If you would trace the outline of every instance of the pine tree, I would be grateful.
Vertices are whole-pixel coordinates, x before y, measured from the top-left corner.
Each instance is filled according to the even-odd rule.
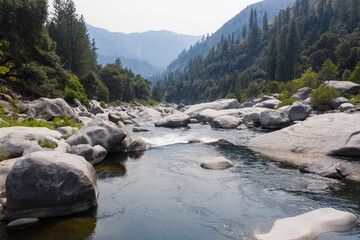
[[[295,65],[298,60],[300,51],[301,49],[301,41],[297,26],[296,20],[293,18],[290,24],[289,31],[289,33],[286,46],[286,61],[288,65],[288,79],[286,80],[290,80],[294,79],[295,75]]]
[[[286,55],[286,30],[284,26],[281,30],[280,39],[279,38],[278,48],[277,61],[276,76],[276,80],[280,82],[282,81],[283,82],[288,80],[287,73],[286,68],[287,70]]]
[[[263,18],[263,22],[262,27],[264,32],[266,33],[268,30],[269,29],[268,24],[267,12],[265,12]]]
[[[276,72],[276,68],[277,52],[276,39],[274,34],[271,40],[270,45],[268,52],[267,61],[267,74],[268,80],[275,80]]]
[[[244,24],[242,28],[241,33],[243,39],[246,39],[247,35],[247,28],[245,24]]]

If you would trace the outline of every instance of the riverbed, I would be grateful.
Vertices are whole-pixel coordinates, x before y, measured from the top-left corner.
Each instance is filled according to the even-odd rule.
[[[109,155],[103,163],[95,166],[97,173],[100,192],[97,208],[83,213],[63,218],[43,219],[36,225],[26,229],[13,231],[6,230],[4,221],[0,225],[0,239],[124,239],[155,239],[159,240],[172,239],[245,239],[254,239],[254,233],[268,231],[276,219],[298,215],[319,208],[328,207],[351,212],[360,218],[360,186],[356,183],[326,179],[310,174],[302,174],[293,166],[274,161],[243,146],[249,140],[263,133],[251,131],[227,130],[212,129],[209,125],[191,124],[189,128],[172,129],[147,126],[152,132],[132,133],[133,139],[142,138],[147,142],[149,149],[142,154],[132,155],[117,154]],[[234,167],[226,170],[207,170],[200,167],[201,162],[222,156],[234,162]],[[348,232],[323,234],[318,240],[347,240],[360,238],[360,226]],[[320,180],[325,181],[330,185],[330,190],[322,192],[312,192],[307,190],[307,185]],[[223,138],[234,144],[220,145],[217,140]],[[191,139],[202,139],[204,143],[187,144]]]

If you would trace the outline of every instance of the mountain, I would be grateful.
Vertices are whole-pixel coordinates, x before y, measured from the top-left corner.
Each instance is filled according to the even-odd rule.
[[[95,27],[87,24],[87,26],[90,39],[95,39],[98,55],[101,56],[101,61],[111,56],[116,56],[122,58],[124,67],[128,67],[125,62],[130,59],[134,62],[136,60],[142,62],[146,62],[157,68],[164,68],[173,60],[174,60],[181,51],[188,48],[192,44],[193,44],[201,38],[200,36],[193,36],[178,34],[168,31],[151,31],[140,33],[134,33],[128,34],[108,31],[104,29]],[[105,61],[100,63],[107,63]]]
[[[259,27],[252,18],[251,30],[246,39],[235,42],[225,38],[204,57],[199,55],[190,59],[186,67],[165,75],[162,80],[166,101],[190,103],[214,100],[219,98],[230,97],[243,101],[264,94],[281,93],[285,100],[291,101],[290,96],[300,88],[305,87],[317,88],[323,81],[336,79],[353,81],[360,84],[360,5],[357,0],[297,0],[295,4],[288,8],[281,10],[270,24]]]
[[[266,11],[268,20],[270,21],[277,15],[280,10],[285,8],[288,6],[293,4],[296,0],[266,0],[250,5],[247,7],[234,17],[223,25],[220,29],[210,36],[207,37],[205,41],[199,42],[194,45],[187,51],[183,51],[167,68],[167,72],[175,71],[184,67],[189,63],[190,59],[195,57],[198,55],[205,56],[209,53],[210,49],[218,44],[221,40],[222,36],[226,37],[226,38],[234,33],[235,40],[241,39],[241,31],[244,25],[248,28],[248,24],[251,11],[251,9],[256,9],[258,14],[258,22],[261,26],[263,19],[264,14]]]

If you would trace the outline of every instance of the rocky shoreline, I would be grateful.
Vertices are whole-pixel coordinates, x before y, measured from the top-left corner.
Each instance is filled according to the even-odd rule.
[[[95,171],[92,165],[97,164],[104,160],[108,153],[130,153],[146,151],[147,146],[143,139],[133,139],[125,125],[135,125],[133,132],[150,131],[143,126],[151,123],[158,127],[186,127],[190,124],[209,124],[214,128],[245,130],[278,130],[258,137],[250,141],[247,146],[251,149],[278,160],[298,166],[300,171],[332,178],[360,181],[360,164],[356,161],[350,161],[339,157],[351,158],[356,160],[360,159],[360,107],[352,105],[347,99],[342,97],[332,100],[328,112],[319,112],[314,110],[308,97],[312,90],[305,88],[300,90],[292,98],[300,99],[291,105],[275,109],[280,102],[274,95],[251,100],[242,104],[234,99],[223,99],[212,102],[186,106],[182,104],[162,104],[153,108],[140,105],[132,106],[128,104],[116,107],[108,106],[104,109],[99,102],[93,100],[89,110],[76,99],[70,105],[62,99],[51,99],[43,98],[33,101],[23,101],[16,95],[1,94],[0,105],[5,106],[4,113],[20,122],[29,119],[46,122],[58,118],[68,118],[80,124],[80,128],[65,126],[52,130],[43,127],[33,128],[18,126],[0,128],[0,149],[7,154],[8,160],[0,161],[0,194],[2,205],[6,210],[2,217],[8,220],[63,216],[83,211],[96,206],[99,193],[97,185]],[[215,159],[200,166],[209,169],[224,169],[233,165],[225,159]],[[337,87],[344,92],[348,90],[334,81],[326,84]],[[351,84],[350,89],[355,87]]]

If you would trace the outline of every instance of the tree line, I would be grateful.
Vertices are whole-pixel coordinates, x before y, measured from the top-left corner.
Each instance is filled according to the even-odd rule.
[[[231,35],[222,37],[221,42],[210,50],[209,54],[205,58],[199,55],[192,58],[184,69],[180,69],[160,78],[163,85],[163,93],[167,101],[192,103],[228,97],[234,97],[241,101],[267,93],[278,92],[294,92],[296,87],[308,85],[317,86],[326,80],[350,80],[359,83],[360,49],[360,12],[358,0],[319,0],[315,1],[303,0],[297,0],[294,5],[283,10],[269,23],[264,13],[262,24],[258,24],[258,12],[252,8],[248,26],[240,26],[244,40],[234,41]]]
[[[74,0],[53,0],[53,11],[49,17],[48,0],[0,0],[0,84],[28,96],[39,97],[61,97],[69,100],[76,98],[88,105],[89,99],[94,99],[105,102],[142,100],[147,101],[151,99],[151,82],[139,75],[135,75],[131,70],[122,67],[120,59],[103,67],[97,63],[97,51],[95,39],[90,39],[87,30],[83,16],[77,14]]]

